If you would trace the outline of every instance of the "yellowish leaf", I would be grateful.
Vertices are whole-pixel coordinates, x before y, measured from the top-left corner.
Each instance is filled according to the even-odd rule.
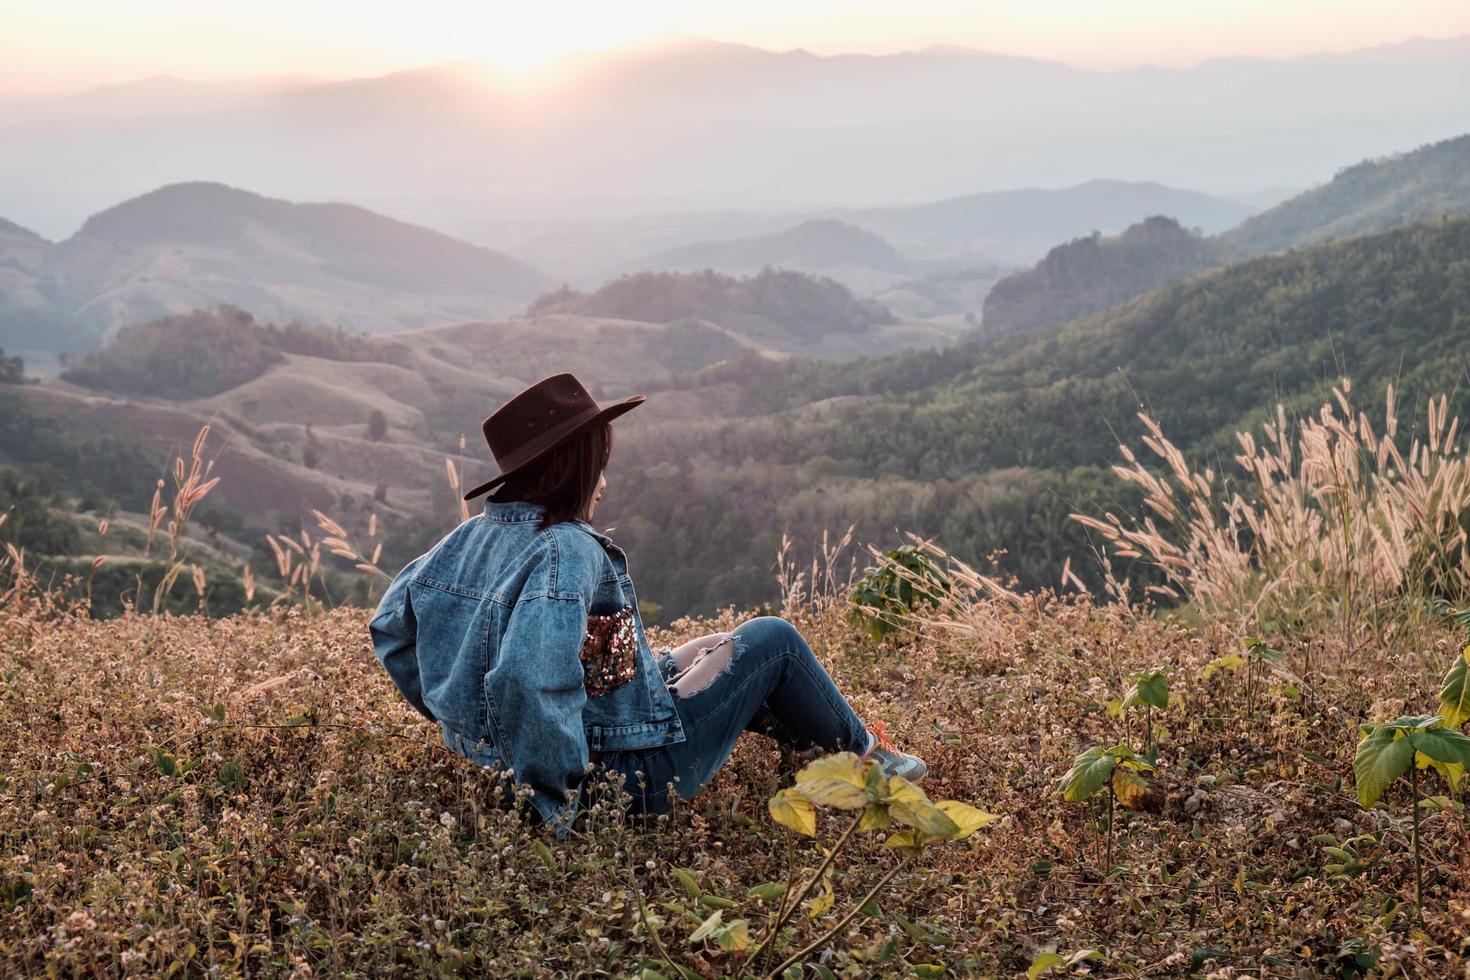
[[[987,812],[960,801],[951,800],[937,802],[936,807],[952,820],[958,826],[959,833],[951,839],[964,839],[980,829],[1000,819],[998,815]]]
[[[1111,778],[1115,794],[1120,805],[1132,809],[1138,809],[1150,789],[1146,777],[1125,767],[1120,766],[1114,769]]]
[[[810,916],[815,919],[830,910],[835,902],[835,893],[830,887],[824,884],[824,891],[812,901],[810,908]]]
[[[862,765],[855,753],[845,752],[816,760],[798,772],[796,778],[796,789],[812,803],[844,809],[858,809],[867,806],[869,799]]]
[[[889,778],[887,802],[892,817],[931,836],[949,839],[954,838],[959,832],[958,826],[941,810],[929,801],[921,789],[902,777],[893,776]]]
[[[815,836],[815,808],[810,800],[794,789],[786,788],[777,792],[768,802],[768,808],[774,820],[784,826],[807,836]]]
[[[886,807],[880,803],[868,803],[858,826],[859,832],[873,829],[883,829],[890,826],[892,819]]]

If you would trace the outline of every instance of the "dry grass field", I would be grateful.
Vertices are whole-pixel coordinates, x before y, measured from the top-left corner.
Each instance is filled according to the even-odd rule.
[[[1425,434],[1400,453],[1392,410],[1380,436],[1342,393],[1292,436],[1282,415],[1259,443],[1244,435],[1237,462],[1255,483],[1248,496],[1191,466],[1153,423],[1146,445],[1166,465],[1151,469],[1130,451],[1119,474],[1139,484],[1158,523],[1087,518],[1119,557],[1141,556],[1166,569],[1181,601],[1166,611],[1111,577],[1096,598],[1065,568],[1072,591],[1022,594],[920,538],[839,580],[851,531],[804,570],[777,554],[780,608],[678,620],[648,635],[661,648],[778,610],[802,631],[862,715],[930,763],[921,789],[833,759],[796,758],[754,734],[698,798],[657,819],[628,819],[614,803],[593,805],[565,840],[528,821],[526,802],[502,803],[496,776],[454,755],[398,695],[373,657],[364,608],[323,609],[302,586],[305,557],[270,603],[224,619],[137,612],[93,620],[80,591],[50,591],[11,544],[0,558],[0,970],[9,975],[785,977],[874,976],[1470,976],[1470,839],[1461,791],[1470,759],[1470,614],[1445,598],[1470,595],[1470,467],[1442,401],[1430,406]],[[183,571],[175,540],[209,487],[201,433],[172,503],[155,500],[154,525],[170,512],[168,562]],[[875,595],[903,596],[883,630],[851,615]]]
[[[689,938],[714,910],[759,932],[773,906],[749,890],[815,869],[846,819],[822,810],[814,839],[773,823],[766,801],[792,777],[772,743],[748,735],[724,773],[694,802],[650,824],[596,812],[563,842],[492,800],[493,778],[450,753],[398,697],[372,656],[362,609],[307,616],[298,606],[219,619],[133,615],[101,623],[16,592],[0,614],[0,750],[7,762],[0,792],[0,966],[7,975],[242,975],[725,976],[748,966],[740,950]],[[1317,665],[1298,689],[1272,674],[1247,710],[1241,675],[1208,666],[1240,648],[1239,637],[1072,601],[1038,597],[973,605],[961,620],[926,625],[915,638],[874,643],[842,619],[839,604],[804,603],[788,611],[867,719],[881,722],[930,762],[929,797],[967,800],[1002,818],[964,841],[934,843],[810,961],[840,975],[1020,975],[1062,956],[1046,975],[1157,976],[1465,975],[1470,958],[1470,856],[1463,813],[1451,800],[1423,812],[1424,910],[1414,915],[1405,782],[1386,795],[1393,809],[1362,809],[1352,795],[1352,760],[1358,721],[1432,711],[1437,681],[1464,641],[1448,626],[1418,654],[1391,664],[1311,635],[1286,651],[1286,666]],[[1141,740],[1138,716],[1124,723],[1105,710],[1134,670],[1168,668],[1170,707],[1153,713],[1158,782],[1143,810],[1117,809],[1114,865],[1107,869],[1098,805],[1064,803],[1057,782],[1083,747]],[[879,831],[858,833],[831,866],[829,910],[796,914],[789,949],[819,936],[898,861]],[[722,617],[652,631],[655,646],[738,623],[730,609]],[[1331,852],[1340,843],[1356,856],[1347,870]]]

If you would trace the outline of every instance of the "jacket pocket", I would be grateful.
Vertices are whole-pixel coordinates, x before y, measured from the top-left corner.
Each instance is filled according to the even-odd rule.
[[[584,684],[588,698],[596,698],[607,694],[632,680],[637,672],[638,644],[631,604],[626,604],[614,612],[606,614],[589,614],[580,656],[584,674]]]

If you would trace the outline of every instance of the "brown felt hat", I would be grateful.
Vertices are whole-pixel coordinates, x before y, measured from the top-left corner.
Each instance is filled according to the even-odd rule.
[[[464,494],[466,500],[486,492],[594,424],[611,420],[642,403],[647,396],[636,394],[604,407],[599,405],[574,374],[560,373],[539,380],[510,399],[482,422],[482,431],[500,470],[499,475]]]

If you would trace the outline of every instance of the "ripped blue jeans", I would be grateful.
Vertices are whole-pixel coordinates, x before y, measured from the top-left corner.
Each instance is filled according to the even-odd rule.
[[[630,813],[662,813],[670,809],[669,786],[688,801],[718,773],[743,731],[759,732],[797,750],[814,748],[862,753],[868,746],[868,732],[797,629],[781,616],[758,616],[744,622],[728,633],[711,635],[686,644],[659,660],[687,736],[684,741],[660,748],[603,753],[596,764],[600,769],[623,774],[623,789],[631,795]]]

